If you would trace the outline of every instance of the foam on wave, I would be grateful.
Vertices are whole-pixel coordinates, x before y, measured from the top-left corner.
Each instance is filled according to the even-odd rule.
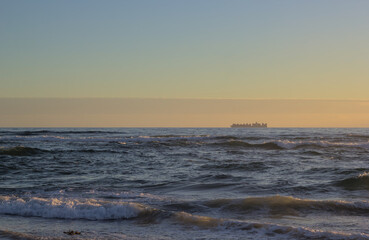
[[[134,218],[150,213],[156,210],[143,204],[131,202],[115,201],[105,201],[93,199],[75,198],[43,198],[37,197],[23,198],[12,196],[0,196],[0,214],[4,214],[48,218],[73,219],[102,220],[129,219]]]

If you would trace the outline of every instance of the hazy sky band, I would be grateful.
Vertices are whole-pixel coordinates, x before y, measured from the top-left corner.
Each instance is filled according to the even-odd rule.
[[[179,99],[98,99],[94,98],[76,99],[46,99],[34,98],[30,99],[18,98],[1,98],[0,103],[0,127],[229,127],[232,123],[261,122],[267,122],[270,127],[369,127],[369,101],[310,100],[219,100]]]
[[[196,1],[94,1],[2,0],[0,4],[0,97],[88,97],[177,98],[303,99],[368,99],[369,80],[369,33],[368,29],[369,15],[369,1],[320,0],[304,1],[285,0],[281,1]]]

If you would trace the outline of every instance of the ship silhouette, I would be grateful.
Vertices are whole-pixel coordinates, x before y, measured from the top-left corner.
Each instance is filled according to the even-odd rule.
[[[267,123],[262,123],[254,122],[256,123],[251,123],[237,124],[233,124],[229,127],[234,128],[268,128]]]

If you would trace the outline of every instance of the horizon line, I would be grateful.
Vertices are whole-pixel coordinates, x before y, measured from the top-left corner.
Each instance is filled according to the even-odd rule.
[[[272,101],[270,100],[277,101],[353,101],[360,101],[364,102],[369,101],[369,99],[335,99],[313,98],[298,98],[300,99],[294,98],[177,98],[155,97],[0,97],[0,100],[23,100],[21,99],[28,100],[32,99],[39,100],[47,99],[62,100],[112,100],[116,99],[125,100],[222,100],[229,101],[233,100],[256,101]]]
[[[81,128],[91,129],[96,128],[104,128],[108,129],[108,128],[112,129],[117,128],[178,128],[178,129],[182,128],[182,129],[186,128],[190,128],[195,129],[193,128],[200,129],[233,129],[235,128],[227,127],[117,127],[68,127],[4,127],[0,126],[0,129],[20,128],[35,128],[33,129],[40,128],[67,128],[71,129],[76,128],[74,129]],[[262,129],[265,129],[260,131],[264,131],[266,129],[315,129],[327,129],[325,128],[334,129],[359,129],[364,128],[369,129],[369,127],[269,127],[265,128]],[[241,128],[242,129],[255,129],[255,128]],[[260,130],[260,128],[256,128],[257,129]],[[241,129],[239,128],[237,128],[237,129]],[[245,130],[240,130],[243,131]]]

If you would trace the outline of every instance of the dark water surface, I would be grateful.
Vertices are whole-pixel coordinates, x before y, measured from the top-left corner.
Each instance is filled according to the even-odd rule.
[[[369,239],[369,129],[239,129],[221,128],[217,129],[143,128],[87,128],[19,129],[2,128],[0,132],[0,239]],[[62,233],[71,230],[80,231],[80,235],[70,236]]]

